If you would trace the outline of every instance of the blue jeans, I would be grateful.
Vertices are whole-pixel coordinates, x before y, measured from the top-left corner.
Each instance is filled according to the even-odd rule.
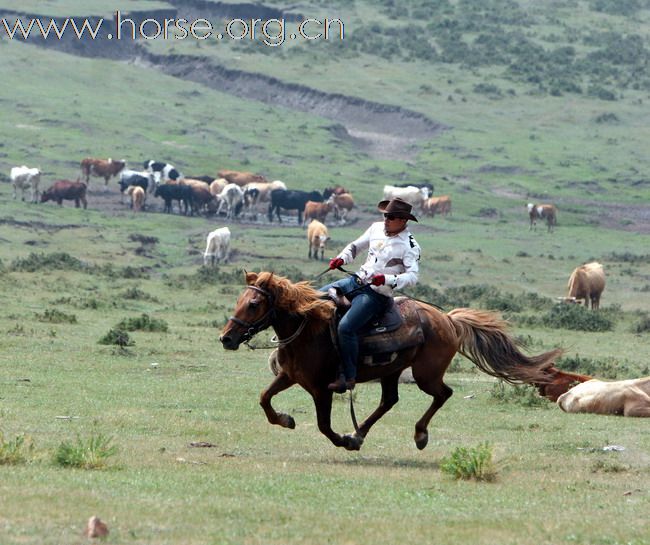
[[[356,377],[356,366],[359,352],[358,333],[365,325],[382,315],[387,309],[390,303],[390,298],[374,291],[369,285],[365,285],[355,276],[351,276],[323,286],[318,290],[326,292],[332,287],[338,288],[351,302],[351,306],[338,324],[338,339],[343,370],[347,381]]]

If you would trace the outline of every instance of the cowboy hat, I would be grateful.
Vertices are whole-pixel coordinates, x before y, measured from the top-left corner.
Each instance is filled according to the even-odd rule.
[[[411,214],[412,206],[411,204],[399,198],[394,198],[390,200],[384,200],[378,203],[378,210],[385,214],[390,214],[398,218],[413,220],[413,221],[418,222],[417,218]]]

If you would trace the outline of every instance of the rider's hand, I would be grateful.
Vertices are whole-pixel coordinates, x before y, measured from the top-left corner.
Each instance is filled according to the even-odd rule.
[[[330,270],[337,269],[343,265],[344,265],[344,260],[340,258],[337,257],[330,260],[329,264],[329,268]]]
[[[385,275],[381,273],[377,273],[379,274],[374,274],[371,279],[371,284],[376,286],[380,286],[385,284]]]

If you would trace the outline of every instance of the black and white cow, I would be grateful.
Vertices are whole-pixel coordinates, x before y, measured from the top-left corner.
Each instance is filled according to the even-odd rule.
[[[152,160],[144,162],[144,169],[153,175],[153,179],[156,186],[169,180],[173,180],[176,181],[184,176],[172,165],[168,163],[159,162]]]

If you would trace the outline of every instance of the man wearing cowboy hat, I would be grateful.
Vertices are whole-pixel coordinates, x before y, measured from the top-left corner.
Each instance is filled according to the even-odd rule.
[[[351,306],[338,325],[338,338],[342,363],[342,371],[336,381],[328,385],[329,389],[340,393],[354,388],[359,347],[358,342],[358,331],[371,321],[382,315],[387,309],[393,296],[393,290],[413,286],[417,283],[419,270],[420,248],[407,227],[408,220],[419,221],[411,212],[412,208],[411,204],[399,198],[378,202],[378,210],[384,214],[384,222],[374,222],[359,238],[348,244],[338,256],[332,259],[329,264],[330,271],[353,261],[363,251],[368,250],[367,258],[356,274],[320,288],[321,292],[333,287],[338,289],[350,300]]]

